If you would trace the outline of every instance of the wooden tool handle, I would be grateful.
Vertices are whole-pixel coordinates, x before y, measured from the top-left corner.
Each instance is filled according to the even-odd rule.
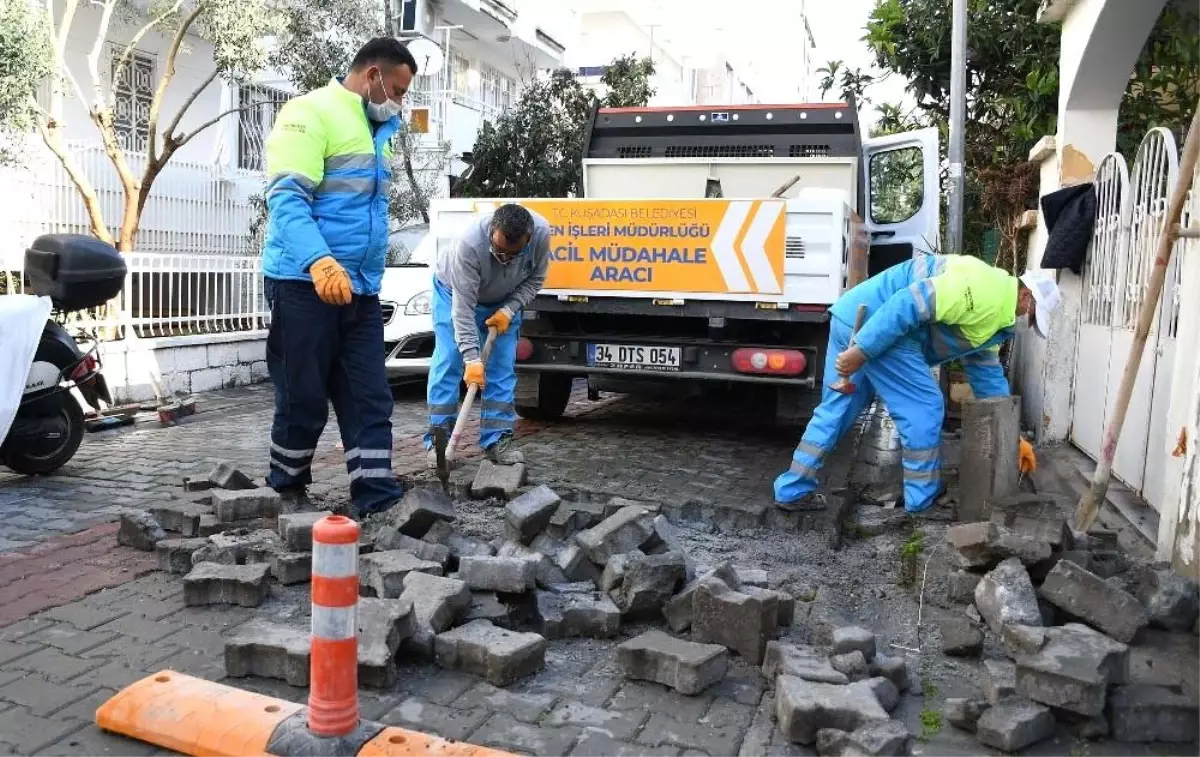
[[[472,384],[468,386],[467,393],[447,445],[446,454],[447,462],[452,459],[467,418],[471,410],[479,389],[477,385]],[[481,352],[481,362],[486,366],[498,332],[495,327],[490,327],[488,335]]]
[[[857,309],[855,321],[849,342],[848,347],[853,347],[855,343],[855,339],[865,320],[867,312],[867,306],[865,303],[859,305]]]

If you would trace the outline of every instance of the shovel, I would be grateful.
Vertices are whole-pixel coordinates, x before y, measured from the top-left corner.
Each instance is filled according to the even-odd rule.
[[[479,387],[475,385],[470,385],[450,437],[444,455],[438,457],[439,471],[439,479],[443,475],[441,470],[443,458],[447,469],[454,458],[455,451],[467,419],[473,406]],[[498,333],[497,328],[491,327],[481,352],[481,362],[486,366],[495,340]],[[445,474],[448,478],[448,469]],[[435,443],[437,437],[435,431]]]

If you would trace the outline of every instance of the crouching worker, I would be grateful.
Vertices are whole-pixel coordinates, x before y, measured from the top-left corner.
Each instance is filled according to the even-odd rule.
[[[433,285],[433,312],[435,347],[429,375],[427,394],[431,426],[452,428],[457,419],[460,381],[480,387],[482,396],[479,443],[489,459],[501,465],[524,462],[521,453],[511,448],[515,419],[514,391],[516,384],[515,366],[521,313],[543,286],[549,263],[549,225],[545,219],[516,204],[505,204],[473,221],[452,249],[439,253]],[[498,331],[486,367],[482,361],[481,346],[490,327]],[[430,468],[436,467],[432,436],[427,433],[425,443]]]
[[[1016,319],[1027,316],[1035,330],[1045,339],[1049,330],[1049,315],[1062,301],[1055,282],[1030,272],[1018,279],[972,256],[920,255],[880,273],[850,290],[830,308],[830,334],[824,371],[822,399],[793,455],[791,467],[774,481],[776,506],[787,511],[822,508],[825,502],[816,492],[818,471],[839,440],[876,395],[885,403],[902,439],[905,510],[916,514],[931,507],[941,492],[939,447],[944,414],[943,395],[929,368],[953,360],[960,360],[977,399],[1006,396],[1011,393],[999,359],[999,345],[1013,336]],[[851,376],[856,391],[845,395],[830,388],[841,375]],[[849,344],[856,313],[862,303],[868,312],[852,348]],[[1020,454],[1022,470],[1037,465],[1030,445],[1022,439]]]

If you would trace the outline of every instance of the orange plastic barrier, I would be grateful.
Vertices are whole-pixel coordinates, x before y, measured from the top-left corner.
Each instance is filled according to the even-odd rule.
[[[449,741],[417,732],[389,726],[374,738],[363,745],[358,753],[358,757],[513,757],[508,753],[461,742]]]

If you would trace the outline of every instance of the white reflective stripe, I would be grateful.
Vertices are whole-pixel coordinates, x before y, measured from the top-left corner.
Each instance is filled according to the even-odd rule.
[[[357,458],[368,459],[390,459],[391,451],[386,449],[382,450],[376,449],[368,449],[354,448],[345,452],[345,458],[347,462]]]
[[[390,468],[359,468],[349,473],[349,480],[353,481],[360,478],[385,478],[392,477],[393,474]]]
[[[287,449],[273,442],[271,444],[271,450],[285,456],[293,458],[303,458],[313,456],[317,450],[315,448],[309,449],[297,450]]]
[[[339,608],[331,608],[313,604],[312,609],[312,615],[311,632],[313,637],[336,641],[357,637],[356,605]]]
[[[910,290],[914,299],[918,310],[919,316],[922,321],[928,321],[930,317],[929,307],[923,291],[918,283],[914,283],[910,286]]]
[[[273,459],[270,462],[270,466],[278,469],[292,476],[298,476],[310,468],[312,464],[306,464],[296,467],[287,466]]]
[[[314,541],[313,546],[311,573],[314,577],[333,578],[343,578],[358,576],[358,544],[345,544],[329,545]]]

